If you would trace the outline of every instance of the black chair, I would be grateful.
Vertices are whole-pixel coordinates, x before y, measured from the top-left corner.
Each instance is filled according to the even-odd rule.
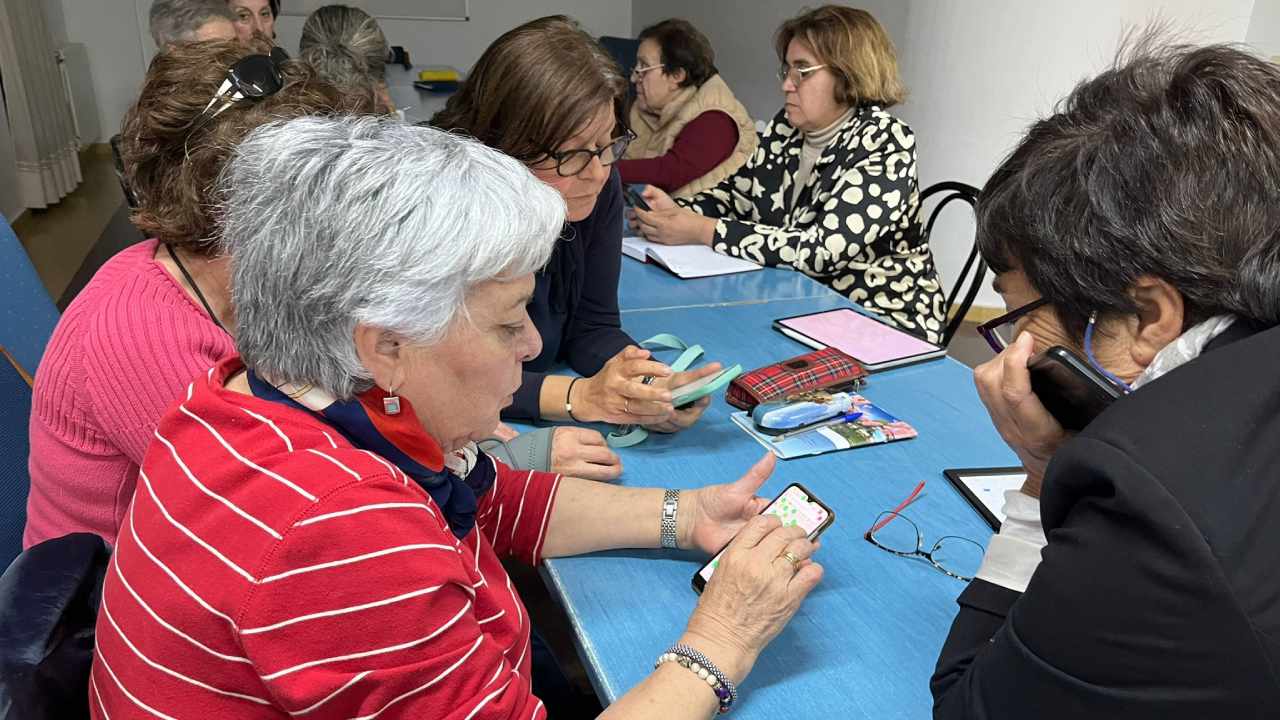
[[[637,53],[639,41],[633,38],[627,38],[608,36],[600,36],[598,39],[600,44],[614,59],[623,73],[623,77],[629,81],[632,72],[637,62]],[[634,99],[635,87],[628,81],[628,99]]]
[[[943,347],[948,346],[975,300],[987,271],[987,265],[978,252],[975,238],[969,238],[970,248],[968,256],[947,297],[946,308],[949,318],[945,325],[942,342]],[[936,203],[929,215],[924,230],[925,240],[932,244],[934,226],[946,206],[955,201],[967,204],[972,212],[976,204],[979,189],[964,183],[952,181],[943,181],[930,186],[920,194],[920,202],[922,207],[936,196]]]

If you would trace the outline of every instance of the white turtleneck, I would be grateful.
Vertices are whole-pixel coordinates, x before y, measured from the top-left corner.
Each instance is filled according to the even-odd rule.
[[[799,164],[792,189],[791,204],[795,205],[801,190],[807,183],[815,165],[824,150],[836,136],[840,128],[856,111],[856,107],[850,107],[830,125],[820,130],[809,132],[804,132],[804,141],[801,151]]]

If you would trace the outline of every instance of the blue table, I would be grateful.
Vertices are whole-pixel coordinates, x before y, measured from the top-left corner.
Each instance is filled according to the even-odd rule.
[[[756,303],[773,300],[825,297],[833,292],[799,272],[777,268],[704,278],[682,279],[652,263],[642,263],[624,255],[618,294],[619,306],[623,313],[629,313],[699,306]]]
[[[880,512],[898,505],[921,479],[929,481],[924,495],[905,513],[918,523],[927,543],[950,533],[985,543],[992,532],[940,474],[945,467],[1016,465],[1016,458],[998,437],[977,397],[970,370],[949,358],[873,375],[864,395],[919,429],[919,439],[781,462],[760,494],[772,497],[790,482],[800,481],[832,507],[837,516],[818,556],[826,577],[782,634],[764,652],[744,686],[736,717],[769,719],[834,715],[851,718],[929,718],[932,700],[927,686],[940,648],[957,609],[954,600],[964,585],[922,562],[894,556],[867,544],[862,535]],[[619,551],[548,561],[545,574],[569,615],[595,688],[605,703],[615,700],[649,674],[654,658],[680,635],[697,599],[689,584],[702,559],[686,552]],[[817,297],[625,314],[624,327],[636,338],[669,331],[705,346],[708,358],[755,367],[807,351],[805,347],[769,329],[773,318],[851,304],[821,287]],[[621,451],[626,485],[689,488],[736,479],[764,450],[729,421],[730,407],[719,397],[696,427],[675,436],[653,436],[644,444]]]

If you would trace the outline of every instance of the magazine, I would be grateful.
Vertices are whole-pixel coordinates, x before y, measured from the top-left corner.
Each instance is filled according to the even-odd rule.
[[[733,412],[730,417],[735,423],[781,459],[789,459],[914,438],[919,434],[914,427],[886,412],[862,396],[855,394],[853,398],[854,409],[862,415],[846,423],[818,427],[808,431],[779,438],[757,431],[748,411]]]

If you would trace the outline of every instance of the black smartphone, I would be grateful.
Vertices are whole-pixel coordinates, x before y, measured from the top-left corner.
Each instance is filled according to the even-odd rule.
[[[1080,431],[1118,397],[1124,394],[1124,390],[1075,353],[1061,346],[1054,346],[1028,360],[1031,388],[1045,407],[1067,431]]]
[[[623,185],[624,195],[629,203],[634,207],[638,208],[647,212],[652,210],[640,194],[631,185]]]
[[[761,514],[773,514],[779,516],[784,526],[799,526],[805,529],[810,540],[814,540],[833,523],[835,516],[833,511],[799,483],[791,483],[766,508]],[[692,579],[692,586],[695,592],[701,593],[717,567],[724,552],[724,547],[695,573]]]

